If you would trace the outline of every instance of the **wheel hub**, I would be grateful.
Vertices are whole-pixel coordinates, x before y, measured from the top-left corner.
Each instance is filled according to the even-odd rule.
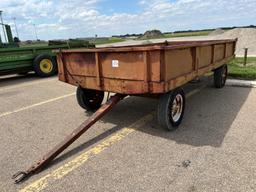
[[[177,122],[180,118],[182,113],[183,107],[183,99],[182,95],[178,94],[177,94],[172,104],[171,113],[173,121]]]
[[[53,69],[53,64],[51,60],[49,59],[44,59],[40,62],[40,66],[39,64],[40,68],[40,70],[45,73],[50,73]]]

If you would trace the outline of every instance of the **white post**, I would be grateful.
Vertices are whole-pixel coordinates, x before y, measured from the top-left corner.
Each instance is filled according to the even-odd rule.
[[[36,26],[37,25],[33,24],[35,33],[36,39],[37,41],[38,39],[38,38]]]
[[[3,21],[2,14],[3,11],[0,10],[0,16],[1,22],[3,29],[4,37],[6,42],[9,42],[7,40],[5,28]]]

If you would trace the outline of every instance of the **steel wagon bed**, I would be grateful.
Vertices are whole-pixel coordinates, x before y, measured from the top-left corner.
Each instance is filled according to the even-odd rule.
[[[211,41],[193,41],[169,42],[147,45],[99,48],[93,49],[82,49],[62,50],[57,54],[59,69],[59,80],[75,85],[80,85],[84,88],[126,94],[136,94],[159,93],[167,92],[188,82],[197,77],[202,75],[207,72],[215,69],[226,63],[234,57],[234,53],[236,40],[215,40]]]

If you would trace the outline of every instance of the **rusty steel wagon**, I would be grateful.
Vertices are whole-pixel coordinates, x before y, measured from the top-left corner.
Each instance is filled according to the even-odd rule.
[[[185,96],[181,86],[201,76],[210,71],[214,71],[214,84],[216,88],[222,88],[225,84],[227,76],[227,64],[235,55],[236,39],[232,40],[192,41],[167,42],[154,44],[131,46],[65,50],[58,51],[57,56],[59,75],[59,80],[73,85],[77,86],[77,100],[79,105],[86,110],[98,110],[69,136],[41,159],[36,164],[26,171],[15,174],[16,182],[20,181],[24,178],[40,169],[52,160],[94,124],[100,118],[112,108],[118,102],[128,95],[155,96],[159,96],[159,103],[157,113],[159,124],[163,127],[169,130],[174,130],[179,126],[182,120],[185,108]],[[109,92],[116,93],[103,105],[104,92]]]
[[[168,42],[156,44],[137,46],[116,47],[92,49],[65,50],[58,54],[59,76],[60,80],[67,83],[78,86],[77,93],[77,99],[80,106],[88,110],[100,108],[104,96],[104,92],[112,92],[127,95],[142,95],[161,94],[158,111],[158,119],[160,124],[170,130],[174,129],[181,123],[185,105],[185,99],[183,91],[180,87],[186,83],[210,71],[214,71],[214,82],[216,87],[220,88],[224,86],[227,74],[227,62],[234,57],[235,45],[236,40],[221,40],[219,41],[205,41]]]

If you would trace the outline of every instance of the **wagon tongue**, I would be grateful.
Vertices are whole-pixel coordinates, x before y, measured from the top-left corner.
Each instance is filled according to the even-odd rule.
[[[29,177],[33,174],[40,171],[41,170],[47,165],[63,151],[76,140],[86,131],[95,123],[102,117],[111,109],[121,100],[125,97],[127,96],[125,95],[120,94],[116,94],[113,96],[103,105],[91,116],[83,123],[68,136],[60,143],[54,148],[46,154],[38,161],[35,164],[25,171],[20,171],[13,175],[12,177],[15,181],[13,182],[18,183],[19,183],[24,180],[24,179]]]

